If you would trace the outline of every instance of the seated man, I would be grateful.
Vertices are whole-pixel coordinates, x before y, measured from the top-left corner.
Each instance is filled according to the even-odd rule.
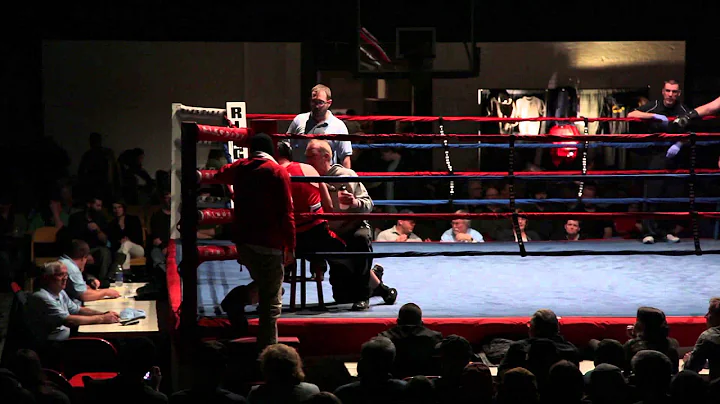
[[[121,295],[116,290],[107,288],[103,289],[100,288],[100,281],[94,277],[90,277],[87,282],[82,278],[90,253],[89,245],[84,241],[75,239],[69,245],[65,247],[65,254],[58,260],[67,268],[68,276],[68,280],[65,291],[70,298],[79,303],[107,298],[116,298]]]
[[[30,327],[39,343],[50,341],[59,341],[69,339],[71,327],[94,324],[108,324],[120,322],[118,313],[112,311],[104,313],[88,308],[79,306],[70,299],[65,291],[67,285],[68,275],[67,267],[57,260],[45,264],[40,280],[41,288],[30,296],[28,300],[28,319]]]
[[[708,311],[705,317],[708,328],[699,336],[695,345],[692,351],[686,355],[684,369],[699,372],[709,363],[710,380],[714,380],[720,377],[720,298],[715,297],[710,299]]]
[[[394,377],[401,378],[419,375],[432,375],[439,374],[439,370],[434,366],[433,361],[436,345],[442,341],[442,334],[425,327],[422,320],[422,309],[414,303],[407,303],[400,308],[396,326],[378,335],[390,339],[396,347],[396,357],[392,373]]]
[[[567,360],[579,367],[579,353],[576,347],[559,334],[559,321],[553,310],[543,309],[535,312],[529,322],[529,338],[518,341],[512,343],[498,368],[499,373],[518,367],[523,367],[534,372],[548,372],[551,365],[560,360]],[[540,353],[535,358],[531,357],[534,352]],[[547,350],[547,346],[553,346],[552,350]],[[531,369],[538,366],[543,368]],[[540,349],[532,349],[536,347]]]
[[[340,387],[333,393],[345,404],[364,403],[400,403],[405,402],[405,394],[406,382],[395,378],[391,374],[396,352],[395,347],[391,341],[384,337],[375,337],[361,346],[361,357],[358,363],[358,376],[360,380]]]
[[[383,242],[422,242],[422,239],[413,232],[416,224],[414,220],[398,220],[395,226],[381,232],[376,236],[376,241]],[[412,214],[413,212],[407,209],[399,211],[402,214]]]
[[[90,253],[93,257],[93,262],[88,271],[93,273],[101,282],[105,284],[114,280],[115,271],[117,267],[113,267],[112,255],[111,251],[108,247],[108,224],[105,216],[102,211],[103,207],[103,201],[97,197],[92,197],[87,200],[85,208],[83,211],[72,214],[69,218],[69,223],[66,229],[61,229],[58,233],[58,240],[62,242],[66,242],[71,239],[79,239],[87,242],[90,248]],[[116,259],[118,263],[124,261],[125,256],[121,254],[117,254]]]
[[[452,228],[444,232],[441,237],[441,242],[484,242],[483,236],[477,231],[470,227],[470,220],[466,219],[454,219],[452,222]],[[459,210],[454,213],[461,214],[468,213],[466,210]]]
[[[307,213],[329,213],[333,211],[333,203],[326,183],[291,182],[291,187],[294,209],[296,216],[296,254],[300,255],[304,253],[345,251],[345,242],[330,229],[327,220],[314,218],[308,219],[301,218],[296,214]],[[280,165],[285,168],[291,177],[312,176],[319,176],[317,170],[311,165],[292,161],[293,150],[289,142],[283,141],[278,143],[277,150],[277,160]],[[322,279],[325,268],[325,259],[310,259],[311,273]]]
[[[353,303],[352,310],[365,310],[369,308],[369,300],[371,296],[379,296],[383,298],[386,304],[393,304],[397,297],[397,291],[384,285],[372,269],[372,259],[362,256],[355,258],[343,258],[328,260],[331,272],[330,281],[333,288],[334,299],[338,303]],[[361,182],[349,182],[345,183],[329,183],[328,187],[335,212],[360,213],[370,213],[373,208],[373,202],[364,186]],[[329,226],[345,243],[349,252],[372,252],[371,228],[366,220],[336,220],[329,222]],[[314,139],[307,144],[306,155],[308,163],[314,167],[320,175],[328,176],[358,177],[355,172],[338,164],[331,165],[332,151],[327,141]]]
[[[584,240],[584,236],[581,232],[580,221],[575,219],[568,219],[564,225],[563,228],[564,231],[554,236],[554,240],[577,241]]]

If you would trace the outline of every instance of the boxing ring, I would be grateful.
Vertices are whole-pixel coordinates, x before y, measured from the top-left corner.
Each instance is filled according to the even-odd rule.
[[[694,237],[675,244],[663,243],[645,245],[636,240],[610,239],[605,240],[460,243],[425,242],[421,243],[375,242],[371,253],[319,253],[306,255],[328,256],[371,255],[374,263],[384,266],[384,282],[399,289],[397,303],[385,306],[381,298],[371,298],[369,311],[350,311],[350,304],[334,304],[327,276],[322,285],[325,307],[318,309],[316,283],[307,281],[307,308],[289,311],[290,292],[283,295],[283,312],[278,324],[280,335],[299,337],[305,355],[355,354],[364,341],[393,325],[400,305],[413,301],[423,308],[425,324],[445,334],[461,334],[476,344],[491,335],[525,334],[527,318],[538,308],[551,308],[560,316],[563,335],[581,347],[591,338],[625,339],[625,326],[633,323],[636,309],[643,305],[661,308],[668,316],[672,335],[683,345],[692,345],[705,327],[704,316],[709,298],[720,294],[720,240],[699,237],[698,222],[718,224],[717,197],[695,197],[695,182],[720,176],[720,170],[695,169],[696,148],[720,141],[720,134],[705,133],[618,135],[585,135],[580,138],[562,135],[450,135],[442,133],[442,120],[497,120],[523,121],[519,119],[456,117],[339,117],[356,120],[440,120],[441,134],[319,135],[270,135],[277,139],[288,137],[354,140],[409,141],[431,138],[443,142],[424,146],[444,148],[448,171],[403,173],[357,172],[362,181],[379,182],[429,178],[449,181],[448,200],[374,201],[377,206],[437,205],[446,206],[506,204],[512,212],[520,205],[539,201],[515,198],[514,186],[519,181],[548,180],[574,181],[578,186],[578,199],[547,199],[546,203],[592,202],[618,204],[643,203],[682,203],[688,206],[687,212],[623,212],[601,213],[556,212],[523,212],[526,218],[598,220],[624,218],[690,221]],[[196,184],[214,184],[214,170],[197,171],[195,142],[204,141],[245,143],[253,131],[248,128],[205,125],[186,119],[182,124],[182,197],[180,238],[173,239],[168,250],[168,289],[177,327],[193,327],[203,336],[232,337],[229,323],[219,304],[232,288],[250,283],[249,271],[239,269],[235,247],[230,242],[196,240],[197,226],[230,223],[233,211],[227,207],[198,207]],[[586,162],[587,150],[595,146],[642,147],[646,144],[670,145],[679,140],[689,141],[691,164],[690,170],[589,171],[584,163],[581,171],[514,172],[515,147],[567,148],[569,140]],[[608,198],[582,199],[584,181],[647,179],[685,179],[691,189],[687,198]],[[464,143],[449,144],[453,140],[483,141],[469,144],[473,147],[506,147],[510,152],[508,172],[453,172],[450,149]],[[514,229],[518,229],[518,213],[427,213],[408,214],[386,213],[354,214],[328,213],[314,216],[326,218],[445,220],[464,218],[476,220],[512,220]],[[453,199],[458,182],[470,179],[505,179],[510,185],[509,200]],[[321,177],[291,177],[292,181],[340,183],[345,178]],[[295,116],[249,114],[248,119],[291,119]],[[404,147],[405,143],[381,143],[377,147]],[[257,323],[248,307],[252,334]],[[529,120],[558,120],[554,118],[535,118]],[[576,118],[588,122],[594,119]]]

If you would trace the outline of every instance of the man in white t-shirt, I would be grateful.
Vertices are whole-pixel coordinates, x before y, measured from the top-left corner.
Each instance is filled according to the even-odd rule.
[[[329,109],[332,104],[332,97],[331,90],[326,86],[319,84],[311,90],[311,112],[303,113],[296,116],[290,125],[286,133],[289,134],[348,134],[348,129],[344,122],[333,115]],[[327,140],[331,147],[333,154],[331,164],[340,164],[346,168],[351,168],[351,164],[352,146],[350,141],[331,140]],[[305,163],[305,151],[310,139],[291,139],[291,143],[293,148],[293,161]]]

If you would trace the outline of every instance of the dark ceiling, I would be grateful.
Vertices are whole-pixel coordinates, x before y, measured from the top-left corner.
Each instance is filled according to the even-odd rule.
[[[124,3],[96,2],[90,5],[81,5],[73,2],[49,3],[40,10],[26,10],[26,17],[37,23],[39,14],[41,23],[34,26],[34,33],[44,39],[174,40],[187,41],[256,41],[289,42],[309,40],[325,42],[348,42],[352,40],[357,24],[359,2],[362,16],[373,24],[378,35],[393,34],[396,26],[429,25],[437,27],[439,40],[464,40],[470,20],[470,0],[431,1],[424,4],[420,1],[337,0],[336,2],[276,1],[237,1],[232,4],[195,1],[189,4],[148,2],[134,7]],[[718,1],[708,0],[691,0],[674,4],[672,8],[660,7],[661,1],[616,1],[598,0],[569,2],[492,0],[475,2],[475,26],[477,41],[683,40],[717,31],[717,19]]]

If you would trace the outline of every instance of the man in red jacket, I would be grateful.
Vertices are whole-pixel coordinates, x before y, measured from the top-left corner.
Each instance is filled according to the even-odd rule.
[[[259,324],[257,339],[258,349],[277,343],[277,319],[280,315],[282,304],[282,285],[284,273],[284,266],[294,261],[294,252],[296,243],[294,213],[289,176],[286,170],[273,159],[274,149],[272,139],[267,134],[258,134],[252,137],[250,147],[250,157],[225,166],[217,173],[216,178],[225,183],[232,183],[234,187],[234,215],[232,240],[236,244],[239,258],[238,262],[247,267],[254,282],[257,286],[259,302],[258,308]],[[223,304],[225,311],[234,309]],[[233,308],[242,313],[245,308]]]

